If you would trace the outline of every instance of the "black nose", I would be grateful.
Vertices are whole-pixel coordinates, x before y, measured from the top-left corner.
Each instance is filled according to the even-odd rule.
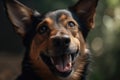
[[[59,47],[67,48],[69,46],[70,42],[70,37],[66,35],[64,36],[57,36],[53,38],[52,43],[53,41],[53,45],[54,47],[58,47],[61,48]]]

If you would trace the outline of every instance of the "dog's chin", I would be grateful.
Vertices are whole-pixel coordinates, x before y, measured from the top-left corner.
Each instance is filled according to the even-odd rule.
[[[74,70],[74,67],[75,61],[77,58],[77,57],[79,54],[80,53],[79,50],[77,50],[73,53],[70,53],[62,55],[56,56],[49,56],[45,54],[47,53],[43,53],[45,52],[40,53],[40,56],[42,59],[47,65],[53,74],[60,77],[64,78],[69,77]],[[49,54],[48,52],[47,54]]]

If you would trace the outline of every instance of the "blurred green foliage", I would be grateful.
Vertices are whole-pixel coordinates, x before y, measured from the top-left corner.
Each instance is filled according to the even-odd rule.
[[[120,37],[120,0],[100,0],[99,5],[98,3],[97,13],[96,22],[96,26],[94,30],[92,31],[91,32],[88,38],[89,46],[90,44],[90,50],[91,48],[94,59],[93,57],[92,69],[92,73],[90,77],[90,80],[120,80],[120,76],[119,78],[120,72],[120,58],[119,60],[120,52],[120,45],[119,41]]]

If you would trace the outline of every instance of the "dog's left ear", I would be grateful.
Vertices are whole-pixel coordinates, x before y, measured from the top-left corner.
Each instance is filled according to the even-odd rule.
[[[79,19],[82,23],[83,25],[84,23],[85,27],[87,27],[89,29],[94,28],[94,18],[96,10],[96,5],[97,7],[98,0],[79,0],[75,5],[69,8],[70,10],[76,14],[78,14],[76,15],[80,18]]]

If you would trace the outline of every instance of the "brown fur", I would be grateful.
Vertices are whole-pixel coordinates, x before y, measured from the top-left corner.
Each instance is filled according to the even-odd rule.
[[[98,0],[79,0],[74,6],[67,8],[69,9],[64,9],[58,10],[44,14],[39,14],[38,12],[34,11],[22,4],[16,0],[5,0],[4,3],[5,3],[6,11],[10,20],[12,23],[17,33],[23,38],[23,42],[26,48],[26,51],[22,67],[22,71],[21,75],[16,79],[19,80],[85,80],[86,78],[86,74],[87,68],[89,64],[89,59],[90,55],[89,51],[86,46],[86,38],[90,29],[92,29],[94,25],[94,19],[95,11],[97,4]],[[67,67],[70,70],[64,71],[66,69],[61,69],[60,66],[63,68]],[[56,65],[57,66],[58,64],[59,68],[57,69]],[[62,61],[62,62],[59,61],[63,60]],[[50,59],[52,58],[53,60]]]

